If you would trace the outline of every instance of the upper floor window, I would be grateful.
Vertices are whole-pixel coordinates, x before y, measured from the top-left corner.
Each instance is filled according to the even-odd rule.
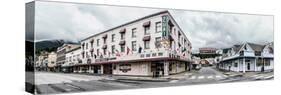
[[[121,51],[121,52],[125,52],[125,45],[120,45]]]
[[[136,45],[136,41],[132,41],[132,51],[136,51],[137,50]]]
[[[136,36],[136,32],[137,32],[136,28],[133,28],[132,31],[132,38],[135,38]]]
[[[88,43],[86,43],[86,49],[88,49]]]
[[[145,26],[144,29],[144,31],[145,35],[151,34],[150,33],[150,27],[149,26]]]
[[[161,37],[156,37],[155,40],[155,47],[157,48],[161,48],[161,42],[160,44],[161,40]]]
[[[113,41],[111,42],[115,42],[115,34],[112,34],[111,40]]]
[[[112,54],[115,54],[115,45],[113,45],[112,44],[111,49]]]
[[[104,40],[104,44],[106,44],[106,38],[102,39]]]
[[[99,56],[99,52],[100,53],[98,48],[97,51],[97,56]]]
[[[121,40],[124,40],[125,38],[125,33],[121,33]]]
[[[149,44],[150,46],[150,41],[148,40],[146,41],[144,41],[144,49],[149,49],[150,48]]]
[[[161,22],[156,22],[156,27],[155,25],[156,33],[162,32],[161,31]]]
[[[97,40],[97,46],[99,46],[99,42],[100,42],[98,38]]]
[[[108,48],[104,48],[103,50],[103,54],[106,55],[107,49]]]

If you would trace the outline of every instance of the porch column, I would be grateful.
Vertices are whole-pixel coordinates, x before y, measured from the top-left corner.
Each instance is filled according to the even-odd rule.
[[[245,73],[245,58],[243,58],[243,73]]]
[[[164,76],[168,76],[169,74],[169,62],[168,61],[164,61]]]
[[[256,62],[257,58],[255,58],[254,61],[254,71],[257,71],[256,66]]]
[[[240,59],[238,59],[238,64],[237,69],[238,67],[238,72],[240,72]]]

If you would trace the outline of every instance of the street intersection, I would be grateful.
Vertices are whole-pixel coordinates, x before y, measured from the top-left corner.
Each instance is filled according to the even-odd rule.
[[[199,84],[214,83],[222,83],[231,82],[244,81],[267,80],[273,79],[273,72],[262,73],[254,72],[248,72],[244,74],[242,73],[235,73],[223,72],[218,70],[214,67],[203,67],[197,71],[190,71],[175,75],[171,75],[167,77],[159,78],[150,78],[146,77],[144,78],[140,77],[122,76],[100,75],[79,74],[65,73],[38,72],[35,73],[36,93],[40,94],[55,93],[69,92],[92,91],[112,90],[123,89],[147,88],[155,87],[176,86]]]

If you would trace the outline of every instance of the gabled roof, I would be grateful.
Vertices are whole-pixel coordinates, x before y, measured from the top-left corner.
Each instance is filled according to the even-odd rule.
[[[242,49],[241,48],[245,45],[242,44],[240,45],[234,45],[233,47],[233,51],[234,49],[235,53],[240,52],[238,51]]]
[[[265,46],[266,45],[262,45],[251,43],[246,43],[255,51],[263,51],[263,50]]]

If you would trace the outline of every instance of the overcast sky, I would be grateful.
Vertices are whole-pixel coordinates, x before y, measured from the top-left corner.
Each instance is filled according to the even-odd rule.
[[[61,39],[73,41],[78,41],[82,39],[105,30],[150,14],[165,10],[166,9],[150,9],[146,8],[124,7],[110,6],[98,5],[76,4],[66,3],[44,2],[37,2],[36,5],[35,23],[36,41],[44,40]],[[198,48],[203,47],[207,47],[222,48],[229,47],[233,45],[245,42],[262,43],[269,42],[273,41],[273,16],[250,15],[244,14],[232,14],[226,13],[206,12],[194,11],[172,10],[168,10],[188,37],[192,44],[193,50],[197,51]]]

